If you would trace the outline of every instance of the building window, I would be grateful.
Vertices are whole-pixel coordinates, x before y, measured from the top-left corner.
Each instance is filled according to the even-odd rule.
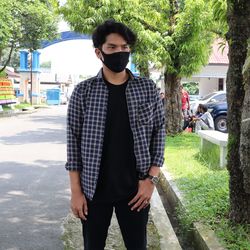
[[[219,92],[220,90],[224,90],[224,79],[223,78],[219,78],[218,81],[218,88]]]

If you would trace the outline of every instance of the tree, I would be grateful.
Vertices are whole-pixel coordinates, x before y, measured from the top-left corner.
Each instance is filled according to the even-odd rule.
[[[20,64],[19,52],[17,48],[14,48],[11,54],[11,56],[9,60],[10,52],[11,48],[5,48],[7,49],[3,49],[2,52],[1,61],[6,63],[8,61],[7,67],[8,66],[13,67],[16,71],[19,68]]]
[[[41,45],[41,40],[49,40],[54,39],[57,35],[57,27],[58,19],[55,15],[55,11],[48,6],[53,6],[42,2],[41,0],[33,0],[31,1],[23,1],[24,6],[23,9],[21,17],[20,15],[20,19],[22,26],[22,36],[20,40],[21,46],[27,48],[31,51],[39,49]]]
[[[241,124],[241,128],[240,149],[240,153],[241,169],[243,174],[244,188],[245,192],[250,195],[250,153],[249,155],[250,149],[250,133],[249,129],[250,125],[250,75],[250,38],[248,41],[248,54],[243,69],[243,77],[244,83],[243,81],[245,91],[245,95],[243,103],[242,117]],[[249,219],[250,214],[248,211],[247,215]],[[250,209],[248,205],[248,210],[249,212]],[[248,198],[250,198],[249,195]]]
[[[20,20],[16,17],[20,16],[20,7],[18,3],[16,1],[12,0],[2,0],[0,3],[0,62],[2,62],[3,51],[5,50],[6,52],[6,48],[10,48],[9,51],[6,62],[5,62],[3,67],[0,70],[0,72],[3,71],[8,64],[11,58],[11,57],[13,51],[16,47],[18,39],[21,37],[21,27]]]
[[[249,89],[249,57],[246,61],[247,55],[248,40],[250,37],[250,9],[249,0],[227,0],[227,20],[229,29],[226,36],[229,46],[229,69],[227,75],[227,89],[228,111],[228,126],[229,136],[228,159],[228,167],[230,178],[230,218],[235,222],[246,223],[250,223],[250,172],[249,145],[250,141],[249,122],[249,107],[250,102]],[[244,79],[242,73],[244,64],[245,62]]]
[[[76,0],[78,1],[69,0],[60,10],[64,17],[75,31],[88,34],[91,34],[97,25],[108,19],[114,19],[123,22],[134,29],[138,34],[138,43],[133,50],[134,54],[133,59],[140,70],[141,75],[145,76],[149,75],[148,69],[149,59],[152,61],[156,61],[157,43],[153,43],[156,41],[152,36],[160,38],[160,34],[154,34],[155,27],[151,26],[152,20],[154,20],[154,9],[150,10],[147,4],[136,1],[126,0],[121,3],[117,0],[105,1],[84,1]],[[147,12],[148,16],[142,16],[142,12]],[[149,28],[145,30],[144,25],[148,26]],[[140,12],[136,13],[139,8]],[[142,10],[146,9],[146,11]]]
[[[182,131],[181,120],[181,101],[179,88],[181,77],[191,75],[199,70],[201,66],[207,63],[211,41],[211,33],[207,31],[207,27],[210,26],[211,18],[211,14],[209,6],[205,0],[171,0],[167,1],[161,0],[144,1],[134,0],[125,0],[121,1],[113,0],[91,0],[87,1],[75,0],[69,0],[60,10],[64,17],[75,31],[91,34],[95,27],[106,19],[113,18],[126,24],[136,31],[138,38],[138,43],[134,50],[134,57],[140,71],[147,73],[149,62],[155,63],[155,67],[164,68],[164,74],[166,94],[166,130],[168,133],[175,134]]]
[[[229,180],[230,190],[230,211],[229,216],[232,221],[238,223],[250,223],[250,156],[249,158],[250,146],[249,119],[250,111],[250,50],[249,46],[250,42],[250,10],[249,1],[245,0],[236,1],[232,0],[213,0],[214,20],[218,21],[222,29],[221,37],[226,39],[229,45],[229,68],[227,78],[228,126],[229,135],[228,158],[228,163],[227,167],[229,171],[230,181]],[[247,54],[247,45],[248,47],[248,57]]]
[[[221,38],[225,40],[226,40],[226,34],[228,30],[227,15],[227,0],[210,0],[212,5],[213,17],[214,22],[213,24],[213,28],[210,30],[213,32]]]
[[[211,24],[211,13],[209,4],[199,0],[193,1],[189,0],[183,1],[177,1],[173,0],[168,2],[170,7],[169,16],[169,28],[167,32],[172,41],[172,45],[169,49],[170,57],[171,58],[170,63],[166,63],[164,75],[165,75],[166,103],[166,112],[167,118],[166,131],[172,133],[177,133],[182,130],[180,121],[181,119],[180,112],[181,108],[180,93],[179,89],[181,77],[190,76],[195,72],[199,71],[200,68],[207,63],[210,50],[210,45],[212,40],[212,36],[208,29]]]
[[[57,29],[57,16],[55,13],[55,5],[57,3],[53,0],[41,1],[43,0],[22,0],[18,1],[14,0],[2,0],[0,3],[0,61],[2,61],[2,51],[10,47],[9,53],[3,67],[0,70],[1,73],[11,60],[12,52],[17,48],[26,48],[32,51],[33,50],[40,48],[40,42],[43,40],[47,40],[55,38]]]

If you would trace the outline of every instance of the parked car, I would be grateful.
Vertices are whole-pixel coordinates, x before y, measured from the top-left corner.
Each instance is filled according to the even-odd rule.
[[[213,103],[226,101],[226,92],[224,91],[215,91],[217,92],[213,92],[199,99],[194,101],[190,101],[190,108],[193,113],[195,113],[197,110],[199,104]]]
[[[191,103],[191,101],[195,101],[199,99],[199,95],[189,95],[190,101]]]
[[[225,102],[211,102],[206,104],[206,105],[214,120],[215,130],[217,130],[221,132],[227,133],[228,129],[227,128],[227,102],[223,101]]]

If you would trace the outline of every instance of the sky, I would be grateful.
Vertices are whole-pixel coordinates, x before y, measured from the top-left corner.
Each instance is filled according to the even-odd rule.
[[[57,43],[40,50],[40,63],[51,61],[51,73],[59,75],[67,76],[72,75],[81,75],[87,77],[93,76],[97,74],[100,69],[102,65],[101,61],[96,56],[94,50],[92,40],[83,39],[85,40],[73,40]],[[64,20],[59,23],[58,30],[59,32],[68,31],[71,29]]]
[[[71,40],[69,41],[61,42],[47,47],[40,51],[41,53],[40,58],[40,62],[51,61],[51,71],[54,73],[62,74],[66,73],[71,74],[78,74],[82,75],[87,76],[95,75],[101,67],[101,63],[99,59],[95,55],[91,40]]]
[[[96,56],[94,52],[94,48],[91,40],[71,40],[52,45],[41,50],[40,61],[41,62],[51,61],[51,69],[52,73],[57,73],[58,75],[63,74],[61,75],[77,74],[85,76],[92,76],[97,74],[102,65],[100,61]],[[63,20],[59,22],[58,28],[58,32],[69,31],[70,29],[69,25]],[[66,0],[60,0],[60,5],[66,4]]]
[[[68,41],[57,43],[40,50],[41,53],[40,58],[40,63],[44,62],[51,61],[51,69],[52,73],[63,74],[77,74],[85,76],[89,76],[96,75],[101,67],[101,62],[96,56],[94,52],[94,48],[92,44],[92,40],[72,40]],[[70,28],[65,21],[61,21],[58,28],[59,32],[65,31],[69,31]]]

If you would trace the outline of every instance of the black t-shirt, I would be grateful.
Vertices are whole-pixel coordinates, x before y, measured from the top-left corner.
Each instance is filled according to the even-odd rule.
[[[117,201],[130,196],[136,192],[138,183],[136,168],[136,161],[134,153],[134,145],[132,132],[130,126],[127,105],[125,92],[127,86],[127,82],[120,85],[115,85],[105,81],[108,87],[109,92],[107,112],[102,157],[99,175],[96,192],[94,196],[94,201]]]

